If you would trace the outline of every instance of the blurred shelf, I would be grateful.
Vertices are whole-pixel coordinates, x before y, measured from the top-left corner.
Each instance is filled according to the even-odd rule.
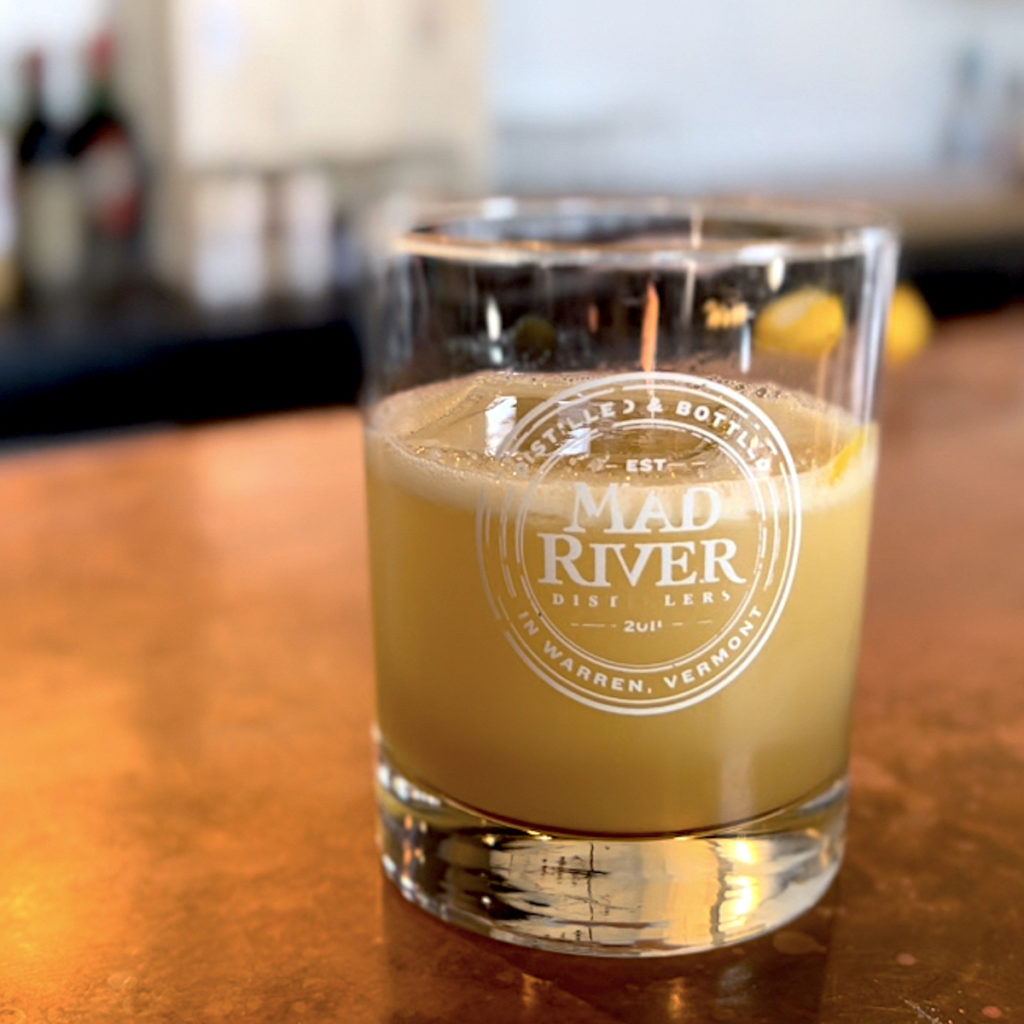
[[[949,317],[989,311],[1024,298],[1024,182],[1015,184],[987,173],[976,171],[938,174],[902,180],[858,180],[847,185],[820,189],[821,198],[865,201],[888,212],[900,226],[902,238],[901,275],[917,284],[937,317]]]
[[[911,190],[894,193],[889,204],[900,221],[907,243],[916,249],[935,249],[980,242],[1013,241],[1020,243],[1024,240],[1024,184],[1013,186],[1001,181],[950,178],[946,179],[924,179]]]
[[[255,309],[220,313],[206,313],[155,289],[139,289],[107,307],[66,306],[20,312],[0,318],[0,439],[27,438],[151,423],[192,423],[292,409],[354,402],[361,380],[362,366],[355,324],[356,296],[340,293],[317,303],[275,303]]]
[[[1024,297],[1024,187],[982,177],[953,178],[924,180],[893,194],[887,202],[902,226],[903,241],[902,273],[916,282],[937,317],[971,314],[995,309]]]
[[[918,246],[912,240],[905,243],[901,263],[901,276],[913,281],[924,296],[935,316],[945,318],[993,311],[1024,298],[1024,233],[1019,237],[979,238],[941,245]]]

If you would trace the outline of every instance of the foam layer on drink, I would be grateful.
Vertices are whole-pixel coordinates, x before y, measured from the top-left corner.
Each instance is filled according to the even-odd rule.
[[[509,501],[509,489],[527,488],[536,471],[521,453],[504,449],[516,424],[542,404],[581,382],[598,379],[592,375],[516,375],[500,372],[487,372],[447,381],[392,396],[376,407],[368,425],[368,454],[373,470],[430,501],[462,507]],[[565,443],[557,469],[546,474],[542,493],[530,499],[534,514],[556,513],[566,505],[576,481],[620,480],[620,499],[627,510],[643,502],[649,488],[702,484],[719,492],[724,518],[743,518],[749,509],[749,490],[737,466],[715,445],[683,432],[633,430],[587,438],[585,432]],[[724,383],[764,411],[785,438],[798,473],[802,507],[808,510],[844,501],[872,480],[878,453],[874,425],[860,425],[841,409],[772,386],[729,381]],[[664,469],[639,475],[627,472],[627,460],[654,455],[666,459]]]

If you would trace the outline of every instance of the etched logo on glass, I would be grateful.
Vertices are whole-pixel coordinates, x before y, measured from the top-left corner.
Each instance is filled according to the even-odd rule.
[[[496,455],[508,469],[507,481],[481,498],[477,519],[479,559],[488,597],[509,641],[526,664],[552,688],[590,707],[623,714],[645,715],[671,712],[704,700],[736,680],[762,649],[786,603],[798,560],[801,522],[798,478],[786,441],[764,410],[746,394],[723,383],[680,373],[650,372],[595,378],[568,388],[529,411],[503,441]]]

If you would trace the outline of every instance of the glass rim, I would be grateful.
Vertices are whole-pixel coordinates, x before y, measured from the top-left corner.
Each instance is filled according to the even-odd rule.
[[[392,233],[391,247],[396,254],[479,264],[568,266],[575,265],[678,267],[736,264],[763,265],[779,259],[830,261],[898,246],[899,231],[894,219],[877,208],[855,203],[832,203],[732,195],[703,197],[574,195],[531,197],[500,195],[480,199],[403,204],[400,216],[402,227]],[[562,240],[540,237],[486,237],[482,228],[514,223],[516,219],[581,219],[587,217],[647,217],[653,222],[686,219],[690,224],[689,233],[604,241]],[[738,227],[777,228],[777,237],[737,237],[709,234],[702,227],[709,220]]]

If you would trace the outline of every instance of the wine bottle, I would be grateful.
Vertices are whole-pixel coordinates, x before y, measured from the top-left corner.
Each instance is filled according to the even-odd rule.
[[[49,64],[40,51],[30,53],[26,63],[27,109],[17,144],[19,227],[19,255],[24,285],[30,299],[42,301],[62,297],[74,290],[80,282],[84,263],[84,237],[79,187],[70,153],[66,114],[74,102],[74,71],[67,54],[53,55]]]
[[[138,262],[135,256],[141,205],[141,177],[139,160],[130,127],[117,102],[114,86],[114,46],[112,37],[105,32],[97,38],[90,50],[90,87],[85,116],[70,138],[70,153],[77,162],[84,207],[88,255],[87,282],[91,292],[109,294],[127,281]]]

